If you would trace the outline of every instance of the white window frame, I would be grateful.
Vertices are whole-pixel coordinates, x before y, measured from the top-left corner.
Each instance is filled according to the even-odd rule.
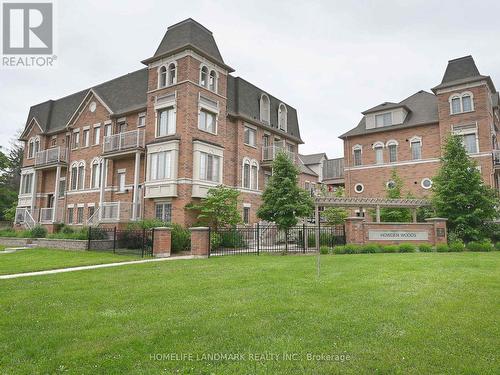
[[[199,85],[207,89],[208,89],[209,84],[209,80],[210,70],[205,64],[201,64],[200,66],[199,79]],[[206,69],[206,77],[204,85],[202,79],[203,72],[204,74],[204,69]]]
[[[126,170],[125,170],[122,169],[117,171],[118,192],[123,193],[126,191]]]
[[[28,146],[28,152],[27,159],[32,159],[36,157],[36,153],[40,151],[40,137],[38,136],[34,136],[29,139]],[[30,151],[33,150],[32,155],[30,155]]]
[[[398,151],[399,143],[395,140],[392,139],[392,140],[387,141],[386,146],[389,155],[389,163],[396,163],[398,160]],[[395,146],[396,149],[395,154],[395,158],[397,158],[393,161],[391,161],[391,146]]]
[[[257,130],[255,127],[248,125],[250,124],[245,123],[244,126],[244,144],[247,146],[255,148],[257,147]],[[249,141],[247,144],[246,139],[246,135],[247,129],[249,132],[253,132],[254,136],[253,139],[253,143],[250,142],[251,138],[249,135]]]
[[[142,112],[138,114],[137,125],[138,128],[145,127],[146,123],[146,112]],[[144,124],[141,124],[141,120],[144,120]]]
[[[372,148],[373,148],[375,155],[375,164],[379,165],[384,164],[384,150],[385,146],[383,142],[382,142],[379,141],[374,143]],[[381,160],[378,160],[377,155],[377,153],[380,148],[381,150],[380,154],[381,156]]]
[[[476,154],[480,153],[479,145],[479,141],[478,128],[477,123],[473,124],[471,124],[471,126],[467,128],[463,129],[465,128],[460,129],[461,127],[463,125],[455,125],[459,128],[457,131],[454,127],[452,130],[452,133],[461,137],[465,137],[467,135],[474,135],[475,137],[476,148],[476,152],[470,153],[467,151],[468,154]],[[464,146],[465,148],[465,143]]]
[[[216,70],[215,69],[211,69],[213,70],[210,70],[208,78],[208,89],[213,92],[217,93],[218,89],[218,74]],[[213,87],[211,84],[212,74],[214,74],[214,78]]]
[[[260,99],[259,105],[260,109],[260,121],[266,124],[270,124],[270,100],[268,95],[264,93],[262,93]],[[267,99],[267,105],[266,107],[266,103],[263,102]]]
[[[154,109],[155,109],[155,138],[160,138],[176,134],[176,125],[177,117],[176,119],[177,109],[176,103],[177,93],[175,92],[162,97],[157,97]],[[159,135],[159,113],[164,110],[168,110],[173,109],[173,124],[169,128],[167,123],[167,134],[163,135]]]
[[[362,158],[362,146],[359,144],[357,144],[352,147],[353,161],[353,166],[359,166],[363,165]],[[357,151],[361,152],[360,153],[360,164],[358,165],[356,164],[355,153]]]
[[[279,129],[284,131],[287,132],[287,108],[285,104],[284,103],[280,103],[278,109],[278,125]],[[282,120],[282,116],[284,110],[284,123]]]
[[[223,173],[224,157],[224,149],[220,147],[196,140],[197,141],[193,141],[193,180],[201,184],[215,186],[221,184],[224,179]],[[200,169],[201,171],[201,154],[203,153],[208,154],[219,157],[219,180],[217,181],[206,180],[201,178]]]
[[[161,65],[158,69],[157,73],[158,75],[158,83],[157,87],[160,88],[162,88],[167,87],[168,77],[168,69],[166,65]]]
[[[218,114],[213,111],[214,110],[209,110],[203,107],[201,107],[199,111],[198,118],[198,129],[204,132],[212,134],[217,135],[218,125]],[[209,116],[213,116],[214,122],[214,131],[209,130],[206,126],[206,120],[203,128],[202,126],[202,112],[204,112],[205,119],[209,118],[207,117]]]
[[[475,110],[473,93],[469,91],[464,91],[466,92],[458,93],[454,93],[450,96],[448,100],[449,102],[449,110],[451,115],[453,115],[472,112]],[[467,96],[469,96],[471,101],[471,110],[465,111],[464,110],[463,102],[463,98]],[[459,111],[458,112],[454,112],[452,102],[455,99],[459,99],[460,107]]]
[[[361,194],[364,190],[364,185],[361,183],[356,183],[354,186],[354,192],[358,194]],[[359,191],[355,188],[358,186],[362,187],[361,188],[361,190]]]
[[[155,201],[154,206],[155,213],[154,214],[155,218],[162,220],[164,222],[172,222],[172,211],[173,213],[172,202],[170,201]],[[170,220],[165,220],[165,206],[171,206],[169,207],[170,215]],[[162,217],[161,219],[157,217],[157,206],[162,206]]]
[[[162,151],[148,152],[148,162],[149,166],[148,171],[148,181],[162,181],[172,179],[173,172],[173,168],[174,150],[160,150]],[[165,172],[164,176],[160,179],[159,174],[160,169],[158,168],[160,159],[160,157],[163,153],[165,160],[164,159]],[[156,162],[153,162],[153,158],[157,158]]]
[[[421,181],[421,186],[422,188],[427,190],[432,188],[433,182],[430,178],[423,178]],[[430,181],[430,186],[426,187],[425,185],[424,187],[424,182],[427,182],[425,181]]]
[[[422,159],[422,155],[423,147],[422,138],[418,136],[413,136],[413,137],[409,139],[410,148],[411,154],[411,160],[420,160]],[[420,144],[420,157],[418,158],[414,158],[413,155],[413,144],[415,144],[418,143]]]
[[[82,130],[82,136],[81,134],[82,140],[82,147],[89,147],[90,143],[90,127],[84,127]]]
[[[391,112],[387,112],[381,113],[375,115],[375,127],[377,128],[389,126],[393,125],[393,115],[392,110]],[[378,118],[382,118],[382,125],[379,125],[377,120]],[[388,116],[389,114],[390,119],[389,123],[386,123],[386,116]]]
[[[74,129],[71,135],[71,150],[74,150],[79,148],[81,139],[80,138],[80,129]]]
[[[99,145],[101,141],[101,128],[100,124],[96,125],[93,126],[93,132],[92,136],[93,140],[93,145]],[[96,136],[97,133],[97,138]]]
[[[96,157],[92,160],[91,165],[90,173],[91,171],[90,184],[90,188],[91,188],[95,189],[100,187],[101,186],[101,182],[103,167],[103,163],[102,158],[98,157]],[[94,170],[94,165],[97,165],[97,172],[95,175]],[[96,177],[97,174],[97,179]]]

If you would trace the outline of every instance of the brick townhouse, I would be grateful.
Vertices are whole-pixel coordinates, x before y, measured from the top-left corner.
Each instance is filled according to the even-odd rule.
[[[395,169],[404,182],[404,192],[409,192],[416,197],[424,197],[428,195],[432,186],[432,179],[438,171],[443,145],[448,134],[453,133],[461,136],[465,147],[470,155],[478,164],[485,183],[498,189],[499,185],[498,158],[499,96],[490,77],[481,75],[472,57],[467,56],[449,61],[441,83],[433,88],[431,92],[419,91],[399,102],[386,102],[364,111],[362,119],[355,128],[340,136],[344,143],[345,181],[346,195],[353,197],[385,197],[385,186],[392,186],[391,171]]]
[[[233,69],[225,63],[211,32],[191,18],[169,27],[154,55],[142,61],[145,68],[56,100],[50,100],[31,107],[22,139],[26,143],[16,221],[29,225],[61,223],[76,225],[95,225],[99,223],[122,223],[144,218],[157,218],[188,226],[195,222],[194,213],[185,209],[186,204],[205,197],[209,188],[222,184],[241,190],[240,209],[245,223],[254,223],[262,192],[272,172],[271,165],[278,152],[283,151],[299,163],[296,157],[301,140],[296,109],[243,79],[232,75]]]

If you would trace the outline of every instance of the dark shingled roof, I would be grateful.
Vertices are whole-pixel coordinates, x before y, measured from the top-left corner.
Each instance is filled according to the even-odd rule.
[[[280,103],[286,104],[287,109],[287,134],[295,138],[301,142],[300,134],[296,109],[287,104],[264,91],[254,85],[239,77],[235,77],[228,75],[227,101],[228,113],[235,116],[240,116],[249,120],[260,123],[261,125],[278,130],[278,108]],[[263,92],[270,98],[270,125],[260,122],[260,99]]]
[[[298,158],[299,164],[298,162],[300,172],[306,174],[311,175],[317,177],[319,177],[319,175],[306,165],[304,164],[302,159],[300,157]]]
[[[364,114],[365,114],[387,110],[401,107],[401,104],[397,103],[389,102],[384,102],[361,113]]]
[[[320,163],[322,158],[328,159],[326,153],[318,153],[316,154],[303,155],[301,153],[299,156],[302,161],[305,165],[318,164]]]
[[[31,107],[27,121],[27,126],[34,117],[43,129],[44,133],[50,133],[59,131],[64,129],[75,112],[91,89],[98,95],[115,114],[125,113],[129,111],[146,107],[147,76],[147,67],[137,71],[114,79],[85,90],[70,95],[57,100],[51,100]]]
[[[364,116],[356,127],[340,136],[339,138],[343,138],[351,136],[381,132],[422,125],[436,123],[438,122],[438,118],[437,97],[433,94],[422,90],[398,103],[397,107],[405,106],[409,111],[403,123],[397,125],[368,129],[366,129],[365,118]]]
[[[468,55],[457,59],[449,60],[441,83],[432,89],[435,92],[440,89],[462,84],[473,82],[480,80],[486,80],[494,93],[496,91],[490,77],[488,76],[481,75],[472,56]]]

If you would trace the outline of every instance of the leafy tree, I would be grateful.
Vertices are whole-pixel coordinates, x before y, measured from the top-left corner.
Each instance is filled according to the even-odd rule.
[[[279,152],[273,163],[273,174],[262,196],[263,203],[258,210],[257,214],[259,218],[268,221],[275,222],[279,229],[286,230],[297,224],[298,218],[307,217],[311,215],[314,209],[314,201],[308,192],[298,186],[298,177],[299,171],[291,159],[285,153]]]
[[[412,215],[410,209],[404,208],[389,208],[385,207],[380,209],[380,218],[381,222],[412,222]],[[391,172],[391,180],[394,184],[385,187],[386,193],[386,197],[390,199],[398,199],[402,197],[403,182],[397,173],[397,172],[394,168]]]
[[[197,219],[205,223],[216,230],[219,228],[234,226],[242,222],[240,214],[238,210],[238,202],[239,192],[235,189],[220,185],[209,189],[207,193],[207,197],[202,199],[199,204],[191,204],[186,207],[189,209],[198,211]]]
[[[10,147],[7,154],[0,150],[0,220],[13,220],[17,203],[20,180],[20,172],[22,165],[24,147],[22,143],[18,141],[19,135],[10,142]]]
[[[487,235],[485,223],[494,219],[497,215],[498,200],[493,189],[485,185],[475,162],[469,156],[464,148],[460,136],[450,135],[446,141],[439,171],[433,182],[433,197],[432,201],[437,215],[448,219],[448,230],[456,237],[468,242],[482,239]]]
[[[332,225],[340,225],[344,224],[349,214],[347,210],[339,207],[329,207],[321,212],[322,217],[326,220],[327,224]],[[345,191],[343,187],[338,187],[333,194],[337,197],[342,197],[345,195]]]

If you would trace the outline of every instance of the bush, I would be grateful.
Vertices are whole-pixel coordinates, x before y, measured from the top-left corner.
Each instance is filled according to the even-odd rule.
[[[452,252],[461,252],[465,250],[465,246],[462,241],[456,241],[449,244],[449,251]]]
[[[362,246],[360,250],[361,253],[380,253],[381,251],[380,246],[376,244],[367,244],[363,246]]]
[[[65,234],[70,234],[74,233],[74,231],[71,227],[67,226],[63,226],[61,230],[59,231]]]
[[[19,233],[14,230],[10,229],[5,229],[7,230],[1,230],[0,233],[0,237],[17,237],[18,234]]]
[[[88,229],[84,228],[78,230],[74,230],[70,228],[66,227],[64,228],[60,232],[47,235],[47,238],[52,239],[61,239],[82,240],[87,240],[88,238]],[[94,236],[93,234],[93,238],[93,239],[97,239]],[[94,230],[93,228],[93,233],[94,233],[95,228]]]
[[[495,250],[499,251],[500,249],[500,242],[496,242],[498,243],[495,243]]]
[[[134,230],[151,229],[157,227],[162,227],[171,226],[171,224],[170,223],[166,223],[161,220],[155,218],[153,219],[146,219],[129,223],[127,226],[127,230]]]
[[[346,246],[345,244],[345,253],[348,254],[356,254],[360,253],[361,249],[362,248],[358,245],[351,244],[347,244]]]
[[[478,242],[474,241],[467,243],[466,247],[468,251],[479,252],[488,252],[493,250],[493,246],[491,242],[487,241]]]
[[[185,228],[178,224],[171,224],[171,251],[175,253],[176,252],[186,251],[190,250],[191,246],[191,234],[189,230]]]
[[[346,254],[346,246],[340,245],[333,247],[333,254]]]
[[[436,251],[439,252],[449,252],[449,248],[448,245],[444,244],[438,244],[436,247]]]
[[[422,252],[432,252],[433,250],[432,246],[428,244],[420,244],[419,247],[419,251]]]
[[[338,244],[339,240],[340,240],[339,237],[334,234],[323,232],[321,232],[319,238],[320,246],[325,246],[332,247]],[[316,246],[316,234],[314,233],[309,233],[307,236],[308,248],[312,248]],[[302,242],[302,237],[303,239],[302,230],[299,235],[299,240],[301,244]]]
[[[36,225],[36,226],[32,228],[29,232],[29,237],[34,238],[45,238],[47,235],[47,229],[44,227],[40,225]]]
[[[382,246],[382,252],[385,253],[395,253],[399,252],[399,246],[395,245],[386,245]]]
[[[227,248],[241,248],[246,246],[246,244],[243,236],[238,230],[234,229],[220,233],[221,237],[221,242],[220,246]]]
[[[402,243],[404,244],[399,245],[399,252],[402,253],[409,253],[416,252],[416,248],[415,245],[407,243]]]
[[[211,231],[211,236],[210,240],[211,244],[211,249],[217,250],[221,245],[222,243],[222,239],[221,235],[214,231],[212,233]]]
[[[329,254],[330,250],[330,248],[326,246],[321,246],[320,249],[320,253],[324,255],[325,254]]]

